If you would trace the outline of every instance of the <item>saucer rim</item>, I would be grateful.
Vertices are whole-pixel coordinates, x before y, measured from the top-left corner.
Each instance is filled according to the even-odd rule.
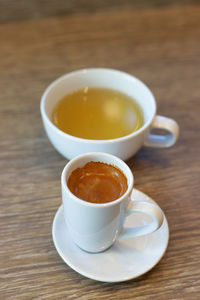
[[[112,278],[108,279],[107,277],[105,280],[104,276],[95,276],[95,274],[91,274],[90,272],[83,270],[78,266],[73,264],[70,260],[67,260],[65,255],[64,255],[62,250],[61,250],[57,244],[56,240],[55,229],[57,222],[58,218],[61,216],[63,209],[63,204],[61,204],[57,210],[54,216],[52,227],[52,236],[54,245],[59,255],[66,264],[72,269],[83,276],[96,281],[111,283],[115,283],[127,281],[138,278],[139,277],[145,274],[154,268],[160,261],[163,257],[165,253],[169,243],[169,228],[167,220],[165,215],[163,211],[162,212],[164,216],[163,223],[163,225],[165,221],[166,232],[165,247],[163,247],[162,254],[150,267],[146,269],[142,272],[138,274],[133,274],[133,276],[127,276],[116,280],[116,279],[113,280]],[[159,207],[159,205],[150,197],[146,194],[134,188],[132,192],[131,197],[132,198],[133,191],[134,192],[136,192],[143,196],[147,197],[149,201],[153,203]],[[78,249],[78,251],[83,251],[83,250],[76,245]],[[95,253],[91,253],[87,252],[88,255],[95,255]],[[101,255],[101,253],[96,253],[97,255]]]

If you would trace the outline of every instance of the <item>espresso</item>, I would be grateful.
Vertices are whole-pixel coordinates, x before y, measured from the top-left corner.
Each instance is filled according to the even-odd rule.
[[[67,185],[71,192],[77,197],[88,202],[93,203],[105,203],[113,201],[121,197],[126,191],[128,187],[127,183],[127,179],[121,170],[116,167],[112,165],[100,162],[95,162],[91,161],[82,167],[75,169],[70,175],[67,181]]]
[[[86,88],[72,92],[58,101],[53,110],[51,118],[54,125],[64,132],[80,138],[100,140],[109,139],[113,139],[128,135],[142,127],[143,123],[144,123],[142,110],[136,101],[127,95],[116,90],[104,88],[94,88],[86,87]]]

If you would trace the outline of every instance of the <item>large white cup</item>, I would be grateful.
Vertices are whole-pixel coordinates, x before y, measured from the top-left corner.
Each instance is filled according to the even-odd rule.
[[[82,249],[89,252],[100,252],[105,250],[111,246],[117,239],[135,237],[151,233],[159,229],[163,221],[163,213],[159,207],[149,202],[145,202],[130,201],[130,195],[132,191],[134,180],[133,175],[127,164],[120,159],[112,155],[105,153],[86,153],[88,154],[83,154],[71,160],[65,167],[62,173],[61,179],[62,191],[62,198],[64,209],[64,218],[73,241]],[[67,185],[68,178],[74,170],[83,166],[90,161],[97,161],[112,165],[120,169],[127,178],[128,187],[125,193],[121,197],[114,201],[101,204],[87,202],[76,197],[70,190]],[[152,218],[152,222],[141,227],[123,228],[123,224],[126,217],[129,215],[138,212],[146,214]]]
[[[179,132],[179,128],[175,120],[161,116],[156,115],[156,103],[153,95],[146,85],[133,76],[123,72],[111,69],[94,68],[75,71],[59,78],[49,85],[42,96],[40,109],[43,121],[46,132],[51,142],[57,150],[59,152],[68,159],[71,159],[80,154],[90,152],[104,152],[112,154],[124,160],[128,159],[136,153],[143,145],[153,147],[165,148],[173,145],[177,140]],[[52,123],[51,118],[52,111],[55,105],[61,98],[75,90],[77,90],[87,86],[92,87],[103,87],[118,90],[132,97],[138,102],[142,109],[144,117],[144,125],[138,130],[126,136],[114,139],[106,140],[92,140],[75,137],[61,131]],[[151,134],[150,132],[152,128],[165,129],[169,133],[166,135],[159,135]]]

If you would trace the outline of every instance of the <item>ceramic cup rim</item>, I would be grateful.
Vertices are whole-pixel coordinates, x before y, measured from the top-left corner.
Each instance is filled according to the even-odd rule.
[[[70,72],[63,75],[59,77],[51,83],[49,85],[45,90],[41,97],[40,108],[41,114],[44,120],[57,134],[69,139],[73,141],[78,141],[82,143],[86,143],[101,144],[107,143],[107,144],[121,141],[125,141],[130,139],[138,135],[142,132],[149,127],[156,114],[156,103],[155,98],[153,94],[149,88],[141,80],[134,76],[128,73],[119,70],[108,68],[88,68],[86,69],[81,69]],[[153,111],[151,117],[148,121],[144,122],[143,126],[136,131],[124,136],[116,138],[110,139],[89,139],[77,137],[64,132],[57,127],[53,123],[47,114],[45,106],[49,92],[61,81],[66,80],[70,77],[75,76],[81,73],[94,72],[98,71],[103,72],[112,72],[117,73],[122,76],[124,76],[129,80],[133,80],[148,92],[153,104]]]
[[[102,152],[90,152],[82,154],[81,154],[77,156],[68,162],[65,166],[62,172],[61,177],[61,181],[62,189],[63,187],[65,193],[67,193],[72,200],[76,202],[85,206],[100,208],[110,207],[120,203],[129,196],[133,188],[134,182],[134,176],[128,165],[122,160],[114,155]],[[110,202],[104,203],[94,203],[88,202],[79,198],[73,194],[70,190],[67,185],[67,180],[71,173],[74,169],[78,168],[78,166],[74,167],[73,169],[73,165],[80,161],[79,166],[84,166],[81,162],[85,161],[85,163],[92,161],[98,162],[102,162],[108,164],[107,159],[115,162],[112,165],[120,169],[123,173],[127,179],[128,187],[126,191],[122,196],[115,200]],[[119,165],[123,166],[123,171],[122,169]],[[99,159],[94,158],[99,156]],[[69,169],[72,168],[70,172]]]

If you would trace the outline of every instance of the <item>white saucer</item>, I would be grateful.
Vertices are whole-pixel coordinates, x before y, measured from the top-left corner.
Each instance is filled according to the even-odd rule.
[[[78,247],[71,239],[66,225],[64,219],[63,210],[63,206],[60,206],[55,216],[52,229],[53,241],[58,252],[61,257],[72,269],[85,276],[92,279],[105,282],[121,282],[135,278],[145,273],[154,267],[162,257],[166,250],[168,243],[169,235],[169,231],[166,217],[164,217],[164,222],[159,230],[151,234],[141,237],[119,240],[110,248],[107,251],[95,254],[85,252]],[[147,201],[156,204],[153,200],[143,193],[135,189],[134,188],[131,198],[138,201]],[[138,226],[147,222],[146,217],[142,216],[143,222],[141,223],[139,214],[134,216],[134,225]],[[131,223],[133,226],[133,220],[131,220],[132,214],[128,219],[127,223]]]

